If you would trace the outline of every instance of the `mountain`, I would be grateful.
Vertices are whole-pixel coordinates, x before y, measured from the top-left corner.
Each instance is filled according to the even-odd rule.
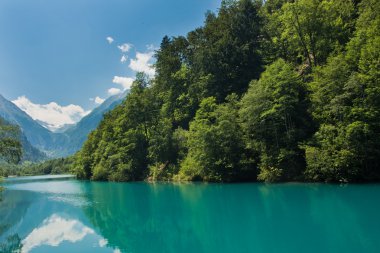
[[[124,92],[124,93],[112,96],[105,100],[101,105],[96,108],[89,114],[83,118],[75,125],[66,125],[63,129],[59,129],[57,132],[53,132],[42,126],[42,122],[37,121],[32,119],[30,116],[20,109],[17,106],[0,95],[0,117],[11,123],[19,126],[25,138],[32,146],[45,153],[50,157],[62,157],[74,154],[75,152],[79,150],[90,132],[96,128],[105,113],[113,109],[116,105],[120,104],[129,91]]]
[[[22,147],[23,152],[22,161],[26,161],[37,162],[45,160],[48,158],[46,154],[33,146],[28,140],[24,134],[22,133],[20,137],[20,140]]]
[[[57,126],[49,124],[43,121],[36,119],[35,121],[42,126],[50,131],[54,133],[62,133],[66,131],[68,129],[75,125],[76,124],[65,124],[61,126],[59,126],[59,129]]]
[[[65,124],[61,126],[57,129],[53,130],[50,130],[55,133],[63,133],[69,129],[75,126],[77,124]],[[44,122],[41,122],[41,126],[42,125],[47,128],[47,126],[44,126],[48,124]]]
[[[11,102],[7,100],[0,94],[0,116],[8,122],[12,124],[18,125],[21,129],[22,132],[33,146],[43,151],[44,151],[51,146],[54,139],[54,134],[39,124],[34,120],[27,114],[16,106],[16,105]]]
[[[96,128],[101,120],[103,119],[103,115],[107,112],[111,110],[121,103],[128,93],[128,90],[123,93],[112,96],[105,100],[101,105],[96,108],[90,113],[84,117],[76,124],[70,127],[70,126],[61,134],[57,133],[56,136],[60,136],[55,140],[56,147],[55,145],[54,149],[56,152],[55,156],[59,157],[71,155],[78,151],[80,149],[87,138],[88,134]]]
[[[15,140],[21,144],[22,155],[21,160],[24,161],[29,161],[36,162],[41,161],[47,158],[46,154],[45,154],[36,148],[32,146],[28,140],[25,136],[20,130],[20,127],[16,125],[11,124],[2,118],[0,116],[0,129],[1,135],[0,133],[0,138],[5,137],[5,136],[10,137]]]

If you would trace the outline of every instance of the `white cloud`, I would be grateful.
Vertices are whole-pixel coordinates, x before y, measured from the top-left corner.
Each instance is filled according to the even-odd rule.
[[[119,250],[118,248],[114,250],[113,253],[121,253],[120,248]]]
[[[109,89],[108,90],[108,94],[112,96],[113,95],[119,94],[123,91],[121,89],[115,88],[111,88]]]
[[[112,44],[114,40],[113,38],[109,36],[109,37],[106,38],[106,39],[110,45],[111,44]]]
[[[121,52],[125,53],[129,51],[131,49],[132,45],[127,43],[125,43],[123,44],[118,46],[118,47],[121,51]]]
[[[45,127],[53,131],[58,129],[63,126],[67,124],[73,124],[77,122],[86,115],[91,111],[86,111],[80,106],[71,104],[66,106],[62,106],[54,102],[49,103],[44,105],[40,104],[36,104],[32,102],[25,96],[21,96],[12,102],[35,120],[38,120],[44,123]]]
[[[133,71],[139,72],[143,72],[149,76],[152,77],[155,75],[155,70],[153,66],[152,67],[153,61],[154,52],[150,52],[144,53],[137,52],[136,54],[136,58],[135,59],[131,59],[129,66]]]
[[[97,98],[96,96],[94,102],[97,104],[101,104],[106,100],[102,98],[101,98],[97,96]]]
[[[126,77],[114,76],[113,81],[113,83],[119,84],[123,86],[124,90],[129,89],[130,89],[131,86],[134,80],[134,78]]]
[[[102,98],[101,98],[98,96],[94,98],[90,98],[90,101],[93,101],[97,104],[101,104],[106,100]]]
[[[126,55],[122,55],[121,59],[119,60],[123,63],[125,63],[126,62],[128,57]]]
[[[60,245],[62,242],[67,241],[74,243],[82,240],[85,236],[90,234],[94,234],[94,230],[88,227],[87,227],[77,220],[71,220],[65,219],[55,214],[43,221],[42,226],[33,230],[22,242],[22,246],[21,253],[29,253],[32,249],[43,245],[56,246]]]
[[[149,51],[154,51],[160,48],[157,47],[152,44],[149,44],[147,45],[146,46]]]

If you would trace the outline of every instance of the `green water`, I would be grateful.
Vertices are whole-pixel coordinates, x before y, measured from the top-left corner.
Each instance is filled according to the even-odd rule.
[[[268,185],[255,183],[249,184],[168,184],[83,182],[68,178],[32,177],[30,178],[6,180],[7,191],[3,192],[0,204],[0,252],[8,252],[12,249],[21,249],[21,252],[148,252],[319,252],[380,252],[380,184],[358,185],[291,184]]]

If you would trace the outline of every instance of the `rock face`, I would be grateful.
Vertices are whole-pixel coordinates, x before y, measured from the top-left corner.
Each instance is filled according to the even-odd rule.
[[[26,141],[39,150],[47,154],[48,157],[62,157],[74,154],[76,152],[80,149],[90,132],[95,129],[103,117],[104,113],[109,111],[122,102],[128,92],[127,90],[125,93],[120,94],[110,97],[75,125],[69,126],[58,132],[52,132],[43,126],[37,121],[32,119],[30,116],[20,109],[17,106],[0,95],[0,117],[11,123],[19,126]],[[28,160],[35,160],[32,155]],[[31,152],[33,153],[37,155],[38,152]]]

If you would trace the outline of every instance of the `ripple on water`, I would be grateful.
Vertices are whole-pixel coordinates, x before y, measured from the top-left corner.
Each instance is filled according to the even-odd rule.
[[[90,201],[86,200],[87,199],[83,196],[79,195],[66,194],[62,195],[61,194],[59,195],[52,195],[48,197],[49,200],[63,203],[72,205],[78,207],[84,207],[89,206],[91,205]]]

